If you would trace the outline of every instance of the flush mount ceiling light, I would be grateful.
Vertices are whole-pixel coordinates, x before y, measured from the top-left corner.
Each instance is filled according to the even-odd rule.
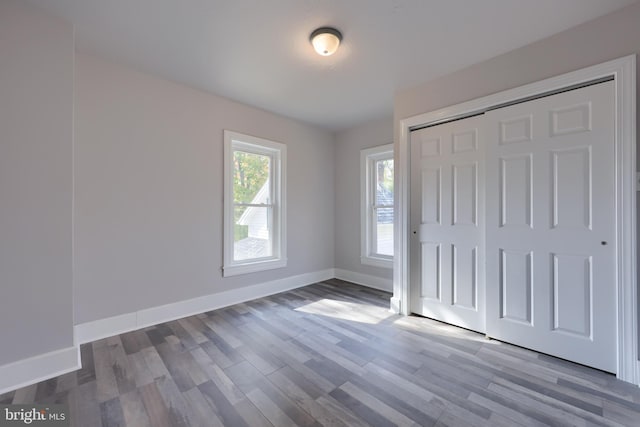
[[[342,34],[337,29],[329,27],[321,27],[312,32],[310,36],[310,40],[316,52],[323,56],[328,56],[334,54],[337,50],[342,39]]]

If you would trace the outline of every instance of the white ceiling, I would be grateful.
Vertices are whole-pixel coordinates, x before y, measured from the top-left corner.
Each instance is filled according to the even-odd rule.
[[[637,0],[28,0],[75,24],[77,50],[93,53],[169,79],[332,130],[343,129],[367,120],[392,115],[394,92],[430,80],[527,44],[631,4]],[[344,34],[343,45],[333,57],[322,57],[314,52],[307,38],[315,28],[326,25],[335,26]]]

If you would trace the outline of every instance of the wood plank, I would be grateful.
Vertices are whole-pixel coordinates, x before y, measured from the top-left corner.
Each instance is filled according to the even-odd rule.
[[[347,408],[350,412],[354,413],[357,418],[362,420],[369,425],[383,427],[395,427],[395,424],[377,412],[343,390],[339,388],[334,390],[329,395],[343,406]]]
[[[195,341],[198,345],[208,341],[208,338],[201,333],[207,328],[202,321],[196,316],[192,316],[184,319],[179,319],[178,322],[187,332]]]
[[[179,427],[188,427],[196,424],[194,417],[194,411],[185,399],[186,393],[184,395],[179,389],[173,380],[170,376],[164,377],[164,376],[155,380],[155,384],[166,406],[169,410],[169,418],[171,425]]]
[[[412,426],[416,421],[409,418],[399,411],[389,405],[385,402],[375,397],[367,391],[357,386],[351,382],[347,382],[339,388],[344,391],[373,410],[380,414],[385,418],[394,424],[400,426]],[[431,425],[435,421],[424,417],[419,417],[428,423],[424,425]]]
[[[149,347],[153,345],[150,340],[147,334],[144,331],[138,330],[130,332],[119,335],[123,346],[123,347],[127,355],[133,354],[138,352],[145,348]]]
[[[125,427],[126,423],[123,411],[120,402],[120,398],[115,398],[104,402],[100,403],[100,411],[102,427]]]
[[[259,382],[265,377],[251,364],[247,361],[243,361],[224,370],[225,373],[242,392],[246,394],[257,387]]]
[[[567,411],[561,404],[551,400],[545,401],[544,397],[536,394],[535,396],[530,395],[525,388],[497,378],[497,383],[490,384],[489,389],[504,397],[516,399],[521,403],[539,412],[543,412],[556,420],[555,423],[580,426],[586,426],[591,424],[587,419],[575,414],[571,411]],[[601,425],[617,425],[600,417],[599,421]]]
[[[210,341],[201,344],[200,348],[202,348],[216,365],[225,368],[233,365],[237,363],[241,360],[241,356],[237,355],[237,359],[232,360],[219,349],[215,344]]]
[[[98,399],[97,385],[95,381],[79,385],[77,388],[70,390],[68,403],[70,408],[71,416],[71,425],[74,427],[97,426],[101,426],[102,422],[100,407],[100,402]]]
[[[119,400],[122,407],[122,412],[128,426],[145,427],[152,427],[152,426],[145,407],[138,391],[139,390],[134,390],[127,393],[123,394]]]
[[[170,374],[161,358],[157,352],[156,347],[149,347],[141,350],[141,354],[143,355],[145,363],[150,372],[154,379],[156,379],[165,376],[170,376]]]
[[[344,424],[350,427],[366,427],[372,424],[367,423],[355,413],[350,410],[345,406],[341,404],[331,396],[325,396],[323,395],[316,399],[317,403],[328,411],[332,416],[337,418]]]
[[[275,404],[274,404],[264,392],[258,388],[256,388],[247,393],[247,396],[251,401],[274,426],[283,427],[295,427],[298,425],[290,418]]]
[[[242,356],[230,345],[219,335],[212,330],[207,330],[202,333],[210,340],[210,344],[208,343],[203,344],[202,348],[209,353],[210,347],[215,347],[216,350],[232,363],[236,363],[243,360]],[[218,362],[214,358],[214,361]]]
[[[322,389],[317,386],[311,381],[306,378],[301,374],[290,366],[286,366],[268,376],[268,378],[281,378],[280,384],[287,384],[289,387],[299,391],[304,398],[308,397],[312,399],[316,399],[324,393]]]
[[[215,364],[203,350],[200,348],[191,351],[192,354],[195,360],[207,374],[209,379],[213,382],[229,401],[230,403],[235,405],[245,398],[244,394],[240,390],[221,368]]]
[[[182,350],[189,350],[194,348],[199,345],[196,341],[188,332],[182,325],[179,321],[175,321],[167,322],[166,325],[173,331],[175,336],[179,339],[180,345],[182,346]]]
[[[151,382],[139,388],[140,395],[150,423],[154,427],[171,427],[171,423],[170,421],[171,417],[169,411],[159,391],[155,382]]]
[[[484,423],[491,415],[491,411],[464,398],[457,395],[447,388],[430,382],[407,372],[383,360],[374,359],[373,363],[389,371],[402,378],[411,382],[433,394],[432,403],[446,410],[459,416],[463,416],[472,423]]]
[[[113,360],[106,340],[101,340],[93,343],[93,357],[95,369],[95,374],[96,378],[95,383],[97,386],[96,393],[97,393],[96,397],[99,402],[104,402],[119,396],[120,392],[119,393],[118,385],[113,367]]]
[[[305,364],[296,362],[294,363],[289,363],[288,366],[294,371],[303,377],[314,385],[320,389],[325,393],[328,393],[337,387],[335,385],[312,369]]]
[[[258,383],[259,389],[267,396],[269,400],[283,412],[290,419],[297,425],[305,427],[320,427],[320,424],[299,407],[294,401],[290,399],[268,380],[264,379]]]
[[[259,336],[261,339],[260,344],[265,350],[270,352],[281,361],[288,362],[292,359],[298,362],[303,363],[310,359],[310,355],[298,349],[295,345],[292,345],[289,339],[284,340],[261,327],[257,324],[252,323],[245,325],[243,332],[248,338],[257,339]]]
[[[35,401],[43,401],[55,393],[57,385],[58,378],[52,378],[41,382],[37,384],[36,389]]]
[[[242,427],[249,427],[245,421],[240,415],[236,409],[226,398],[223,394],[211,380],[198,386],[198,388],[211,406],[213,407],[216,414],[222,421],[224,425]]]
[[[144,352],[139,352],[128,355],[129,364],[134,380],[136,387],[141,387],[153,383],[155,378],[154,375],[149,368],[145,359]]]
[[[365,372],[362,366],[369,361],[339,346],[334,346],[318,337],[313,337],[305,335],[300,335],[295,340],[307,348],[329,359],[352,372],[358,375],[362,375]]]
[[[136,386],[135,378],[133,372],[129,359],[124,349],[120,336],[107,338],[107,343],[112,363],[112,369],[115,375],[116,381],[118,388],[119,394],[124,394],[130,391],[135,390]]]
[[[159,355],[170,374],[172,379],[174,380],[180,391],[186,391],[196,386],[187,369],[186,362],[182,353],[168,343],[164,343],[159,345],[155,346]]]
[[[78,380],[77,371],[75,372],[70,372],[57,377],[57,384],[55,392],[57,393],[66,392],[78,386]]]
[[[234,407],[241,416],[246,422],[249,426],[254,427],[275,427],[263,414],[249,399],[245,397],[244,399],[234,405]]]
[[[353,385],[364,391],[373,397],[383,402],[397,412],[417,423],[423,426],[430,426],[434,425],[442,414],[442,409],[428,401],[421,398],[421,394],[416,395],[405,390],[401,387],[374,374],[369,373],[365,376],[353,377],[350,381]]]
[[[185,399],[192,411],[190,415],[190,427],[224,427],[224,423],[216,414],[213,408],[197,387],[196,387],[183,394]]]
[[[293,380],[290,377],[291,373],[299,382],[300,378],[290,368],[286,367],[269,375],[269,381],[279,388],[289,399],[309,414],[322,425],[328,426],[347,427],[346,424],[320,404]],[[323,393],[312,386],[311,393],[319,396]],[[308,388],[309,384],[303,384],[303,387]],[[290,375],[283,373],[288,370]]]
[[[543,413],[533,411],[528,408],[518,405],[518,402],[512,401],[505,399],[501,401],[496,399],[490,399],[472,392],[468,399],[480,405],[481,405],[495,413],[499,413],[512,420],[517,424],[530,427],[542,427],[555,424],[554,418],[548,417]]]
[[[259,370],[263,375],[267,375],[283,367],[284,365],[281,361],[271,355],[267,352],[261,352],[247,345],[242,345],[235,350],[247,361]]]
[[[326,358],[320,359],[322,360],[312,359],[303,364],[308,367],[327,380],[336,386],[340,386],[350,379],[351,376],[356,375],[334,362]]]

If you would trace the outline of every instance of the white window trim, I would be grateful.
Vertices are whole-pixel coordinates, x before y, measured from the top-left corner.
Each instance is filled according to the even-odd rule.
[[[360,162],[361,180],[361,198],[360,202],[361,208],[360,213],[361,221],[361,263],[368,265],[385,268],[393,269],[393,256],[388,256],[377,254],[372,254],[370,250],[372,246],[373,212],[370,208],[375,198],[375,190],[372,177],[374,165],[379,160],[393,158],[393,144],[385,145],[361,150]]]
[[[222,269],[224,277],[232,276],[285,267],[287,263],[286,248],[286,145],[276,142],[227,130],[224,130],[224,218],[223,265]],[[273,212],[273,253],[271,257],[238,261],[234,261],[234,212],[233,189],[233,152],[237,149],[257,154],[271,156],[272,162],[271,187],[274,207]]]

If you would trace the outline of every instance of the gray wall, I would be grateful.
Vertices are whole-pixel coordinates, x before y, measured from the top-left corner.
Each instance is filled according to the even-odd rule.
[[[335,163],[336,174],[335,197],[335,245],[335,267],[353,272],[370,275],[385,279],[392,280],[393,269],[381,268],[362,264],[360,260],[361,251],[360,246],[361,240],[360,233],[361,229],[360,206],[360,153],[362,149],[393,143],[393,118],[386,118],[372,121],[344,131],[337,133],[336,138]]]
[[[640,2],[614,13],[581,25],[540,41],[415,87],[398,92],[395,98],[394,114],[397,125],[398,120],[477,98],[508,89],[631,54],[640,52]]]
[[[17,1],[3,0],[0,5],[0,301],[0,365],[73,345],[72,290],[72,143],[73,87],[73,28],[59,20],[41,14]]]
[[[74,277],[74,305],[77,324],[285,277],[334,268],[334,134],[280,116],[176,84],[83,54],[76,56],[75,160]],[[288,266],[282,269],[222,279],[223,128],[282,142],[287,145],[287,199]]]
[[[532,44],[421,85],[399,92],[395,97],[394,120],[397,135],[399,120],[501,91],[631,54],[640,54],[640,2],[621,10]],[[640,73],[637,73],[638,83],[637,88],[640,93]],[[638,108],[638,123],[640,123],[640,108]],[[636,153],[640,156],[640,150]]]

